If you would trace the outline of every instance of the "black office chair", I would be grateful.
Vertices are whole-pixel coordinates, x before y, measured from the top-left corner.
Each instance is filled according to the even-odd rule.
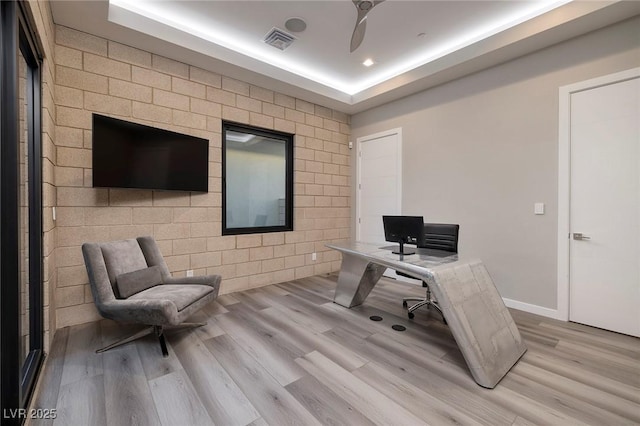
[[[459,224],[433,224],[429,223],[424,225],[425,238],[424,245],[418,246],[421,248],[434,249],[452,253],[453,254],[458,252],[458,248]],[[412,297],[403,299],[403,306],[407,308],[409,302],[419,302],[408,308],[408,316],[410,319],[414,318],[414,311],[422,306],[433,307],[438,311],[443,318],[444,323],[447,324],[442,311],[436,300],[432,298],[431,292],[427,284],[423,281],[422,285],[426,288],[426,299]],[[398,275],[414,278],[401,272],[397,272]]]

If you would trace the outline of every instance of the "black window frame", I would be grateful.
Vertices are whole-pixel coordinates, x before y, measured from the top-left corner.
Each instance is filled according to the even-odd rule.
[[[0,202],[2,206],[0,218],[0,406],[5,424],[21,424],[25,415],[8,411],[26,408],[32,395],[38,373],[44,359],[43,288],[42,162],[42,129],[41,110],[42,88],[42,60],[41,47],[33,30],[34,26],[24,1],[0,1]],[[29,107],[26,118],[28,127],[29,233],[29,352],[25,359],[21,359],[19,350],[20,332],[20,296],[18,234],[19,139],[18,128],[19,113],[18,88],[18,51],[22,54],[27,64],[27,94]]]
[[[222,125],[222,235],[238,235],[293,231],[294,191],[294,134],[268,129],[230,121],[223,120]],[[252,134],[273,139],[283,140],[285,143],[285,171],[286,175],[285,182],[285,224],[277,226],[257,226],[238,228],[227,228],[226,199],[226,148],[227,144],[226,137],[227,131],[239,132]]]

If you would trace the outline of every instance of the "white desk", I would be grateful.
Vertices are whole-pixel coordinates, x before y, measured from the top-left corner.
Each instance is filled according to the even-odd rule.
[[[480,260],[462,260],[456,255],[446,256],[445,252],[420,248],[415,255],[402,256],[393,254],[390,247],[360,243],[330,244],[326,246],[342,252],[342,265],[333,302],[348,308],[362,304],[387,267],[425,281],[436,298],[453,335],[476,382],[485,388],[493,388],[526,351],[526,347],[514,322],[485,267]]]

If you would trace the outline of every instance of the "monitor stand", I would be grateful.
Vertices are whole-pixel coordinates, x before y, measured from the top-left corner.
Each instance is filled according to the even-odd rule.
[[[392,251],[393,254],[404,255],[411,255],[417,253],[414,251],[405,251],[404,246],[404,241],[400,241],[399,244],[399,251]]]

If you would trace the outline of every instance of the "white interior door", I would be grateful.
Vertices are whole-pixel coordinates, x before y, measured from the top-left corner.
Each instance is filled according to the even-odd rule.
[[[401,215],[402,177],[402,136],[401,129],[399,128],[357,139],[358,158],[357,193],[356,212],[357,216],[356,225],[356,237],[357,241],[372,243],[383,245],[390,244],[385,242],[384,232],[382,220],[383,215]],[[400,280],[420,282],[397,275],[394,270],[387,269],[383,275]]]
[[[396,129],[389,131],[357,139],[358,159],[357,204],[356,239],[362,242],[384,244],[385,240],[382,219],[382,215],[399,215],[401,211],[401,129]]]
[[[635,78],[572,93],[570,99],[570,169],[569,320],[640,337],[640,79]]]

